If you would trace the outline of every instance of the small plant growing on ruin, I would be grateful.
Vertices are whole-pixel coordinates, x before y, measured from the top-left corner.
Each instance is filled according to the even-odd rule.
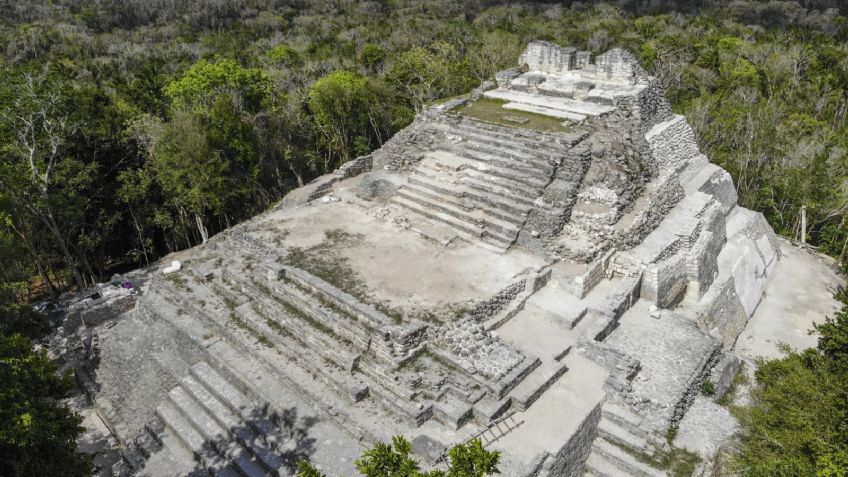
[[[447,470],[421,471],[419,464],[410,454],[412,450],[411,444],[401,436],[393,436],[391,444],[379,443],[365,452],[360,460],[356,461],[357,468],[363,477],[484,477],[500,473],[498,466],[500,458],[500,452],[486,450],[479,439],[472,440],[463,444],[459,444],[450,449],[447,456],[449,463]],[[298,463],[297,477],[327,477],[305,460]]]
[[[715,387],[714,383],[708,380],[705,380],[702,385],[702,393],[706,396],[713,396],[715,393]]]

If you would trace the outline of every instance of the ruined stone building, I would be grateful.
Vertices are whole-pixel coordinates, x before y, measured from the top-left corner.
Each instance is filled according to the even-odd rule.
[[[740,207],[730,175],[703,155],[685,118],[672,112],[660,86],[627,51],[615,49],[600,55],[533,41],[511,69],[465,98],[430,107],[378,150],[290,194],[277,207],[177,256],[183,267],[173,274],[150,269],[134,274],[140,295],[114,309],[102,298],[79,305],[69,346],[86,357],[75,369],[95,409],[122,451],[116,475],[292,476],[296,461],[307,457],[329,475],[355,475],[354,461],[372,444],[398,434],[409,438],[425,468],[444,466],[445,449],[476,436],[501,453],[504,476],[666,475],[647,461],[671,448],[670,440],[707,381],[723,393],[739,365],[728,352],[760,302],[781,254],[775,234],[760,214]]]

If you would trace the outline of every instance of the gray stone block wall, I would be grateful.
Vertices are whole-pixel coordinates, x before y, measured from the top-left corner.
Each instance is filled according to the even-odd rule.
[[[686,290],[688,282],[686,253],[680,252],[667,259],[655,264],[649,265],[643,276],[641,294],[642,298],[653,301],[659,308],[667,308],[676,303],[682,298]]]
[[[371,154],[358,157],[345,163],[333,172],[334,175],[343,178],[348,178],[356,176],[371,169],[373,161],[373,158]]]
[[[528,44],[526,49],[519,58],[519,64],[531,71],[542,71],[548,73],[559,73],[575,69],[577,49],[568,47],[562,47],[550,42],[544,41],[533,41]]]
[[[678,115],[667,121],[658,124],[645,136],[650,146],[653,160],[659,170],[678,170],[694,159],[700,154],[694,132],[688,124],[685,117]]]
[[[562,448],[553,456],[549,457],[544,467],[548,472],[549,476],[575,477],[583,475],[583,467],[590,454],[593,441],[597,435],[597,428],[601,418],[603,403],[599,403],[587,416]]]
[[[91,327],[96,326],[108,320],[116,318],[120,315],[134,308],[136,304],[136,295],[127,294],[112,299],[106,300],[89,307],[85,308],[80,311],[80,317],[85,325]]]
[[[727,350],[732,347],[740,333],[744,330],[748,317],[736,292],[734,279],[731,277],[719,283],[714,283],[702,300],[703,306],[697,311],[697,320],[700,328],[706,333],[719,339]]]

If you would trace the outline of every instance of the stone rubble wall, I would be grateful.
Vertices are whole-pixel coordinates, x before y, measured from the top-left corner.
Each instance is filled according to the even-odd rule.
[[[569,279],[559,281],[558,285],[572,295],[580,299],[584,298],[605,276],[606,270],[615,251],[610,250],[601,258],[593,261],[589,264],[588,268],[584,273]]]
[[[371,170],[373,163],[373,158],[371,154],[358,157],[345,163],[333,172],[334,175],[343,179],[353,177],[365,172]]]
[[[704,227],[697,239],[691,247],[687,256],[687,273],[690,281],[698,285],[698,299],[708,290],[718,275],[718,265],[717,258],[726,241],[726,225],[724,215],[718,202],[714,202],[704,215]]]
[[[647,85],[639,94],[636,99],[635,103],[630,106],[630,111],[633,111],[639,122],[642,135],[646,133],[657,124],[667,120],[673,115],[671,106],[659,81],[654,78],[649,78]]]
[[[580,135],[574,142],[557,168],[553,181],[546,187],[541,197],[530,211],[519,238],[519,243],[526,243],[536,238],[548,247],[571,217],[571,211],[580,187],[589,165],[591,156],[589,148],[582,145],[585,135]]]
[[[80,310],[79,315],[83,323],[89,327],[94,327],[106,321],[117,318],[118,316],[131,310],[135,307],[137,299],[137,295],[128,294],[110,299],[105,299],[98,303],[96,303]]]
[[[500,291],[490,298],[476,304],[466,315],[474,321],[480,323],[490,318],[506,307],[510,303],[526,288],[527,279],[521,279],[511,284]]]
[[[645,137],[649,144],[654,162],[659,170],[679,170],[683,168],[691,161],[697,158],[700,154],[694,132],[688,124],[685,117],[680,115],[674,115],[671,119],[658,124],[646,133]]]
[[[434,122],[438,121],[442,111],[428,110],[416,115],[412,124],[398,132],[379,149],[372,153],[372,169],[380,169],[392,171],[411,171],[418,162],[423,158],[425,153],[434,149],[437,144],[444,142],[445,138],[444,133],[433,127]]]
[[[600,78],[609,80],[625,82],[633,84],[639,80],[647,78],[646,74],[639,65],[638,60],[629,52],[620,48],[614,48],[597,56],[595,60],[595,75]]]
[[[660,176],[653,184],[654,190],[647,195],[647,205],[639,210],[629,225],[620,232],[616,241],[619,247],[628,248],[638,245],[652,232],[653,232],[671,210],[682,200],[685,195],[684,191],[680,184],[678,173]]]

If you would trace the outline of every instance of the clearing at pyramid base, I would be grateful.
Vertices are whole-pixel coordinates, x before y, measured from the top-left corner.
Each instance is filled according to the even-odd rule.
[[[500,470],[505,476],[668,475],[658,464],[678,445],[701,455],[703,473],[724,435],[720,424],[706,425],[707,446],[685,446],[687,417],[719,422],[728,412],[717,404],[741,365],[732,349],[780,271],[783,244],[760,214],[737,206],[736,190],[729,174],[702,155],[685,117],[673,114],[657,80],[647,75],[630,54],[617,48],[600,55],[533,41],[513,69],[497,73],[497,83],[481,85],[470,97],[430,107],[381,148],[292,193],[274,209],[214,237],[204,245],[173,255],[179,265],[130,273],[138,295],[108,284],[75,305],[52,349],[73,367],[89,401],[88,427],[103,427],[119,453],[105,475],[183,475],[293,476],[297,461],[307,458],[329,475],[356,476],[354,461],[375,442],[405,435],[425,468],[444,468],[445,449],[474,437],[502,453]]]

